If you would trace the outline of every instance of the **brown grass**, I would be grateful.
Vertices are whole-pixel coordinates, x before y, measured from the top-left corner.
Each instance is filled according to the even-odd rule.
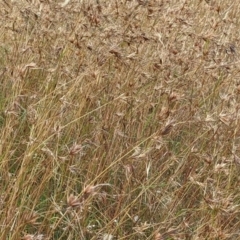
[[[0,4],[0,169],[0,239],[27,240],[60,239],[64,240],[87,239],[113,240],[142,239],[168,240],[177,239],[240,239],[240,193],[239,189],[240,151],[239,96],[240,92],[239,43],[240,37],[239,2],[224,0],[215,1],[115,0],[95,0],[45,1],[19,1],[3,0]]]

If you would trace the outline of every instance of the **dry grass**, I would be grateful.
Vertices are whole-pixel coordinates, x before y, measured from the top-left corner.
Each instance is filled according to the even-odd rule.
[[[222,0],[216,1],[112,0],[97,0],[43,1],[17,1],[5,0],[0,3],[0,77],[0,239],[25,240],[61,239],[65,240],[86,239],[137,239],[169,240],[174,239],[240,239],[240,193],[239,189],[240,151],[239,96],[240,92],[239,43],[239,21],[240,9],[239,2]]]

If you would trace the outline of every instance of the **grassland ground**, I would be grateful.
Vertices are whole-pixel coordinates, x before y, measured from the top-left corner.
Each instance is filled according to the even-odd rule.
[[[2,0],[0,6],[0,239],[7,240],[73,240],[77,239],[128,240],[171,240],[184,239],[235,240],[240,239],[240,173],[240,126],[239,122],[240,70],[239,49],[240,31],[240,1],[232,0],[207,1],[165,0],[85,0],[47,1]]]

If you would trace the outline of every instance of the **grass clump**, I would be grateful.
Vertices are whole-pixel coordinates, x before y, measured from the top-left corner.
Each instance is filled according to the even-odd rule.
[[[23,240],[60,239],[156,239],[239,239],[239,208],[240,194],[238,190],[240,157],[239,138],[239,57],[238,53],[239,31],[239,9],[237,1],[140,1],[103,1],[20,1],[3,1],[0,5],[1,38],[0,51],[0,134],[0,239]]]

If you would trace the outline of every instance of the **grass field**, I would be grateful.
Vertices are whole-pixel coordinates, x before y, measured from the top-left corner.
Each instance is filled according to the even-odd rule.
[[[240,35],[240,1],[220,0],[197,1],[175,0],[77,0],[64,1],[45,0],[19,1],[2,0],[0,6],[0,240],[73,240],[88,239],[115,240],[175,240],[180,239],[207,240],[240,240],[240,124],[239,120],[240,96],[240,59],[238,54]]]

